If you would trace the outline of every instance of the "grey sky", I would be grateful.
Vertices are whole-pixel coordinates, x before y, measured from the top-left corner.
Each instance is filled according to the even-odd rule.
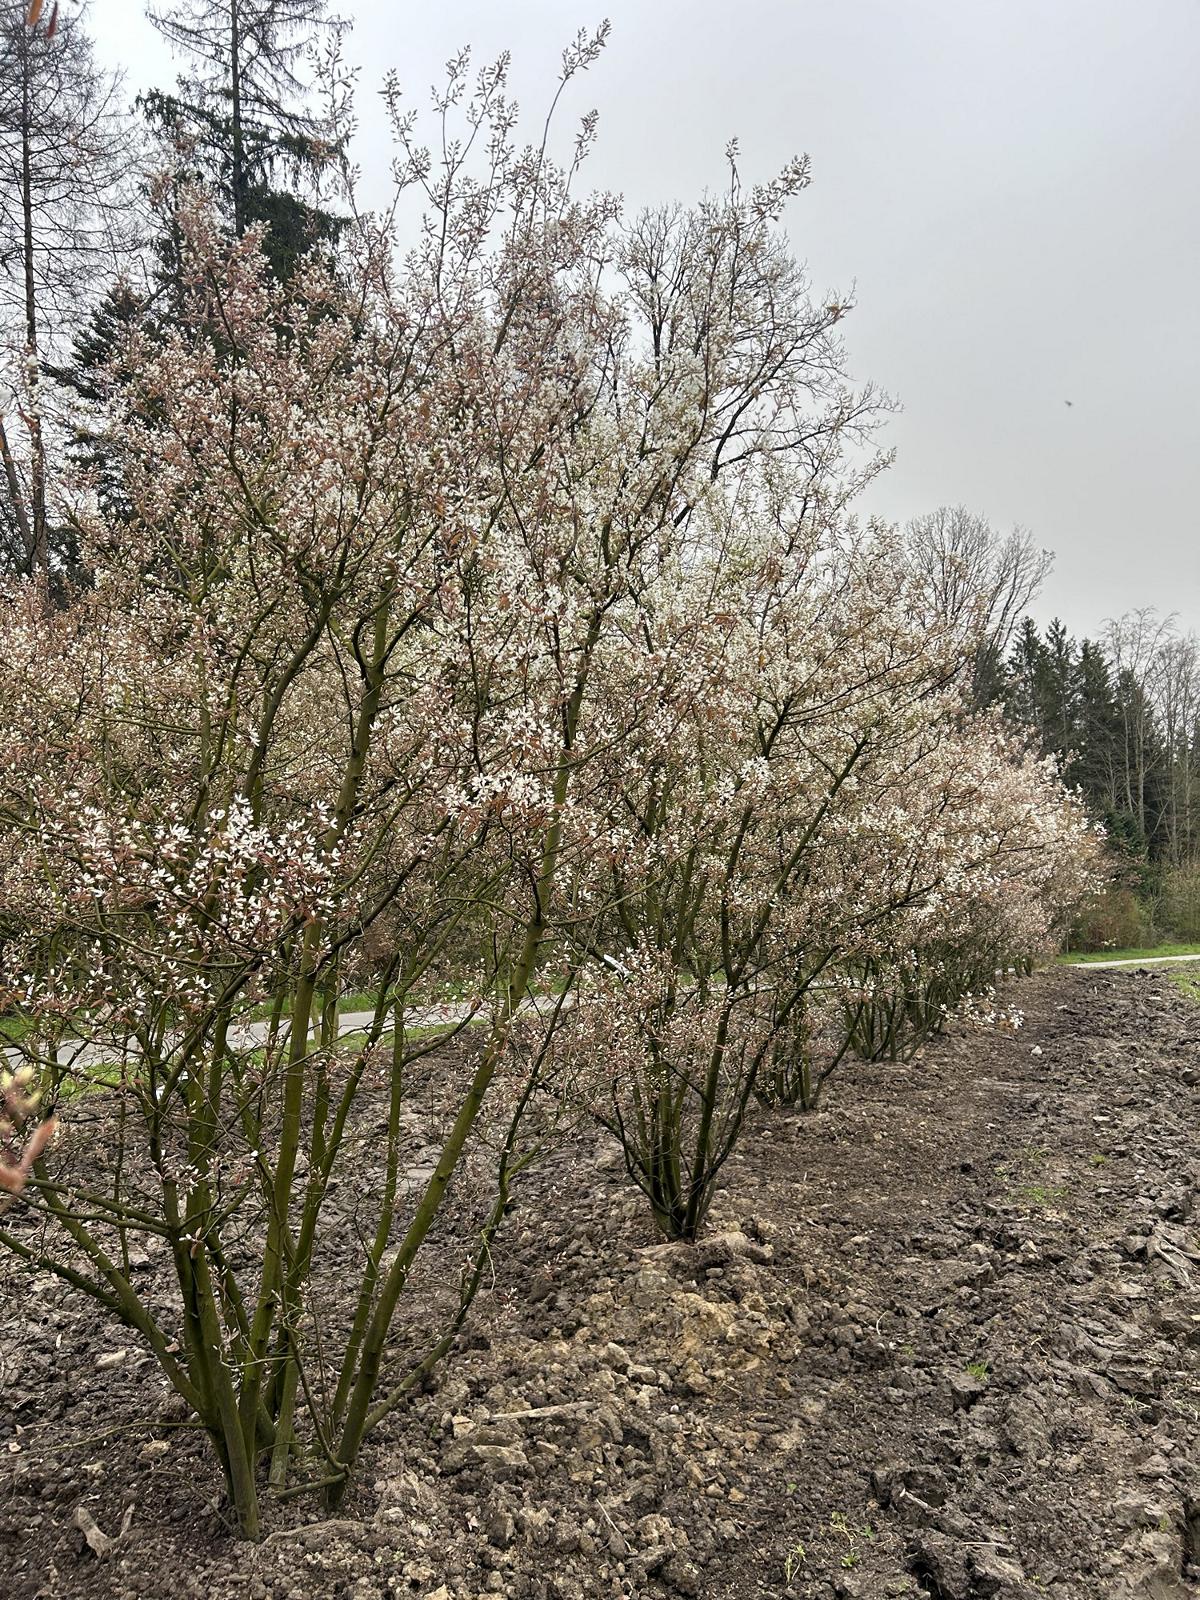
[[[478,61],[512,48],[514,90],[533,128],[552,90],[559,50],[579,26],[612,17],[611,45],[564,105],[562,131],[593,105],[602,116],[591,181],[624,192],[630,205],[692,196],[725,180],[722,149],[737,134],[745,179],[766,178],[795,151],[810,153],[815,181],[789,215],[789,231],[819,290],[857,286],[857,309],[844,326],[854,372],[885,387],[904,407],[885,430],[899,457],[863,507],[898,521],[942,503],[963,502],[1003,527],[1020,522],[1058,558],[1039,613],[1059,613],[1075,632],[1097,631],[1105,615],[1144,605],[1178,611],[1185,627],[1200,622],[1200,0],[740,0],[569,0],[342,0],[356,21],[349,54],[360,66],[360,156],[368,181],[383,170],[385,152],[375,93],[384,68],[394,65],[420,107],[448,55],[469,42]],[[168,53],[141,18],[140,0],[93,0],[92,21],[104,60],[125,66],[131,91],[174,76]]]

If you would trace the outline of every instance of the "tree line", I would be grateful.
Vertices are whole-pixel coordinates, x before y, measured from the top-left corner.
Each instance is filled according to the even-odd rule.
[[[1024,621],[997,692],[1011,717],[1031,730],[1041,749],[1054,753],[1067,780],[1085,795],[1092,814],[1102,820],[1119,869],[1117,881],[1075,932],[1084,943],[1135,946],[1173,939],[1192,941],[1200,938],[1200,652],[1195,634],[1182,632],[1174,619],[1145,609],[1109,622],[1099,639],[1072,640],[1058,620],[1040,632],[1030,618]]]
[[[971,701],[977,710],[998,710],[1035,752],[1054,759],[1065,781],[1083,796],[1091,816],[1104,826],[1115,880],[1075,933],[1085,943],[1151,944],[1164,936],[1200,939],[1200,640],[1171,617],[1146,609],[1106,621],[1096,636],[1073,639],[1058,618],[1041,627],[1029,611],[1053,562],[1021,529],[1001,536],[984,517],[960,506],[943,508],[911,522],[904,533],[909,556],[926,585],[933,613],[964,616],[973,611],[982,631],[971,669]]]
[[[1174,867],[1194,866],[1200,856],[1200,652],[1195,634],[1180,632],[1174,620],[1142,610],[1109,623],[1100,638],[1074,640],[1056,619],[1041,632],[1032,618],[1025,618],[994,693],[1014,719],[1033,731],[1042,750],[1059,756],[1065,776],[1082,790],[1114,842],[1130,859]]]

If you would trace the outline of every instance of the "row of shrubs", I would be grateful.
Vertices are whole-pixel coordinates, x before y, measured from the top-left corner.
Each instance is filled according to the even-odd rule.
[[[428,204],[413,248],[365,213],[280,284],[255,232],[230,240],[203,192],[163,186],[178,266],[170,325],[132,325],[100,389],[103,472],[79,482],[65,507],[87,581],[12,583],[0,605],[0,1011],[60,1136],[5,1162],[26,1186],[0,1242],[26,1268],[54,1273],[138,1335],[211,1443],[239,1532],[259,1537],[263,1494],[316,1493],[332,1511],[352,1486],[364,1443],[453,1350],[523,1170],[567,1118],[605,1122],[664,1235],[696,1239],[755,1099],[811,1106],[839,1058],[902,1059],[971,997],[989,1015],[995,975],[1055,948],[1073,904],[1094,884],[1102,846],[1078,799],[994,717],[971,714],[971,679],[989,613],[986,595],[944,596],[895,530],[856,518],[853,496],[883,463],[865,449],[880,401],[845,379],[839,300],[814,295],[779,226],[808,169],[794,161],[772,183],[633,218],[537,152],[515,150],[502,66],[469,91],[458,65],[443,110],[467,124],[463,140],[439,135],[440,171],[401,117],[396,180]],[[415,1272],[452,1216],[462,1277],[404,1317]],[[376,996],[354,1041],[338,1041],[338,1000],[365,988]],[[452,1042],[430,1031],[432,999],[449,994]],[[414,1084],[428,1140],[411,1160]],[[135,1270],[152,1244],[163,1270]]]

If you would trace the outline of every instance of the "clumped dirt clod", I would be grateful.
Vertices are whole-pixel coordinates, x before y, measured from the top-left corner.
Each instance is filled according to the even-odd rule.
[[[646,1597],[965,1600],[1189,1600],[1200,1588],[1200,1011],[1161,974],[1054,970],[1022,986],[1027,1025],[1013,1036],[962,1030],[932,1045],[913,1066],[846,1066],[816,1115],[757,1112],[728,1171],[712,1232],[696,1248],[658,1243],[610,1143],[582,1136],[526,1177],[495,1253],[495,1278],[436,1389],[393,1416],[371,1443],[345,1516],[321,1523],[305,1501],[288,1503],[259,1547],[228,1539],[206,1448],[167,1402],[150,1359],[53,1280],[37,1279],[22,1328],[12,1293],[0,1313],[0,1587],[7,1600],[78,1597],[317,1600]],[[438,1245],[453,1277],[464,1243],[448,1234]]]

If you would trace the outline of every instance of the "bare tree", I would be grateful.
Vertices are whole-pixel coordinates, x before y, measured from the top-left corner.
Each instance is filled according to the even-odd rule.
[[[1135,818],[1143,838],[1149,842],[1160,820],[1154,803],[1156,786],[1152,782],[1162,768],[1164,755],[1156,713],[1156,690],[1162,653],[1175,635],[1175,617],[1162,618],[1153,608],[1144,608],[1107,621],[1105,642],[1117,679],[1124,748],[1124,805],[1128,813]]]
[[[27,11],[25,0],[0,0],[0,357],[0,462],[3,466],[5,501],[0,537],[7,535],[0,559],[24,572],[50,573],[51,545],[47,506],[50,421],[44,389],[45,364],[79,321],[113,263],[128,214],[124,181],[128,165],[128,133],[119,116],[117,80],[97,68],[81,16],[65,17],[56,3],[47,15],[38,0]]]
[[[1129,674],[1138,692],[1124,697],[1126,747],[1131,757],[1129,783],[1135,797],[1145,794],[1149,776],[1159,777],[1152,803],[1142,802],[1149,814],[1146,826],[1161,830],[1163,849],[1168,862],[1176,867],[1191,858],[1195,817],[1195,765],[1200,708],[1200,646],[1194,633],[1180,634],[1174,615],[1162,618],[1152,610],[1142,610],[1108,623],[1109,645],[1119,670]]]
[[[1052,552],[1037,548],[1030,534],[1017,526],[1005,536],[998,533],[986,518],[961,506],[939,508],[908,523],[904,539],[914,571],[925,581],[931,614],[976,630],[979,641],[975,659],[976,689],[990,665],[998,665],[1007,653],[1022,615],[1039,592],[1053,564]]]
[[[1197,758],[1200,753],[1200,642],[1194,632],[1170,639],[1160,651],[1158,686],[1160,716],[1170,769],[1167,824],[1169,857],[1174,865],[1194,858],[1197,844]]]

